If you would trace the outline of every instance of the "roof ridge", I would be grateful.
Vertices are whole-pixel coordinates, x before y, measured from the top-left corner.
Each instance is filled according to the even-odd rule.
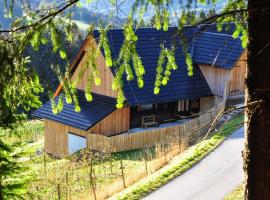
[[[207,34],[219,35],[230,36],[231,38],[232,35],[231,34],[227,34],[219,32],[215,32],[203,31],[202,34],[206,33]]]

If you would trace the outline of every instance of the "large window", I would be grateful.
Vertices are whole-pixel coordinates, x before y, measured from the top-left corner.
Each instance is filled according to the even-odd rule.
[[[82,149],[86,148],[86,138],[75,134],[73,133],[68,132],[67,135],[68,133],[68,153],[71,154],[72,154]]]
[[[179,100],[178,103],[178,112],[185,112],[189,111],[189,100]]]

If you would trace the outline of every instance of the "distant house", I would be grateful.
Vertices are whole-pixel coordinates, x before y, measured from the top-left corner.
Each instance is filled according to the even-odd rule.
[[[115,72],[113,68],[106,67],[104,57],[102,53],[97,59],[97,64],[102,82],[100,86],[93,86],[93,102],[87,102],[84,95],[87,79],[89,72],[86,72],[78,85],[78,96],[81,108],[81,112],[78,113],[74,111],[74,105],[68,104],[64,101],[64,106],[63,111],[56,115],[52,113],[50,101],[46,103],[40,108],[33,112],[33,116],[45,119],[45,151],[50,154],[57,155],[67,155],[87,146],[87,134],[101,134],[109,137],[118,134],[130,132],[135,128],[151,125],[156,125],[178,120],[190,116],[195,116],[205,112],[229,96],[236,94],[243,94],[246,65],[246,52],[241,46],[241,39],[233,39],[230,31],[217,32],[215,26],[212,25],[203,32],[198,31],[201,27],[194,27],[185,33],[193,38],[189,44],[190,48],[189,50],[193,60],[194,66],[194,76],[187,76],[187,68],[181,46],[176,35],[177,28],[171,27],[167,32],[159,31],[153,28],[142,28],[135,30],[138,37],[137,50],[144,64],[146,72],[144,76],[145,83],[143,88],[138,88],[136,80],[132,81],[126,81],[124,77],[124,94],[127,101],[123,109],[115,109],[117,94],[111,87]],[[160,51],[160,44],[162,43],[169,48],[172,44],[176,45],[176,52],[175,52],[178,69],[172,73],[170,80],[166,86],[161,86],[160,92],[157,96],[153,93],[156,71],[157,62]],[[71,65],[72,78],[77,77],[80,68],[85,61],[86,56],[89,52],[89,46],[92,44],[96,45],[99,37],[99,33],[95,32],[87,37],[76,57]],[[108,37],[111,47],[112,55],[114,59],[118,56],[119,51],[124,39],[121,28],[108,31]],[[57,96],[61,91],[61,84],[56,92]]]

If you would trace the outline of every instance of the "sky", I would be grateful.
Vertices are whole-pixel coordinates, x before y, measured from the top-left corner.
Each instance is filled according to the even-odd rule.
[[[109,1],[110,0],[92,0],[92,2],[91,4],[87,3],[86,4],[87,0],[81,0],[81,1],[84,5],[86,7],[90,10],[95,12],[99,12],[104,14],[108,14],[110,11],[114,11],[115,9],[115,7],[110,4]],[[129,13],[131,9],[132,3],[133,5],[134,0],[114,0],[120,4],[121,4],[121,10],[119,13],[120,17],[123,17]],[[173,0],[174,2],[173,6],[170,7],[170,9],[174,11],[180,11],[179,2],[181,2],[185,3],[188,0]],[[217,0],[216,9],[217,10],[221,10],[224,6],[228,0]],[[209,10],[212,7],[209,5],[198,5],[197,9]]]

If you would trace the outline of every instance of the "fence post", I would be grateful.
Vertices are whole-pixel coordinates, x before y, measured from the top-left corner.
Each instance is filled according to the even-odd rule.
[[[40,195],[39,189],[38,185],[37,187],[36,185],[37,195],[38,200],[40,200],[40,196],[39,193]]]
[[[94,182],[93,177],[93,158],[91,158],[90,165],[90,171],[89,175],[90,181],[91,191],[92,189],[93,195],[95,200],[97,199],[96,194]]]
[[[61,200],[61,193],[60,188],[60,184],[57,185],[57,190],[58,200]]]
[[[148,166],[147,162],[148,158],[148,154],[146,153],[148,153],[147,149],[145,150],[144,151],[144,161],[146,174],[148,175]]]
[[[111,157],[109,162],[110,168],[110,172],[112,176],[113,174],[113,166],[112,159]]]
[[[110,172],[112,176],[113,174],[113,162],[112,157],[113,159],[112,154],[112,150],[110,147],[110,160],[109,158]]]
[[[46,173],[46,154],[44,154],[43,158],[44,170],[45,175]]]
[[[178,136],[178,142],[179,154],[181,151],[181,127],[179,127]]]
[[[120,164],[121,166],[120,167],[122,176],[123,184],[124,188],[126,188],[125,178],[124,173],[124,168],[122,159],[121,157]]]
[[[145,165],[146,174],[148,175],[148,171],[147,158],[144,159]]]
[[[68,199],[69,193],[69,187],[68,176],[68,172],[66,172],[66,200]]]
[[[164,147],[164,160],[166,164],[167,162],[167,149],[165,145],[164,145],[163,149]]]

